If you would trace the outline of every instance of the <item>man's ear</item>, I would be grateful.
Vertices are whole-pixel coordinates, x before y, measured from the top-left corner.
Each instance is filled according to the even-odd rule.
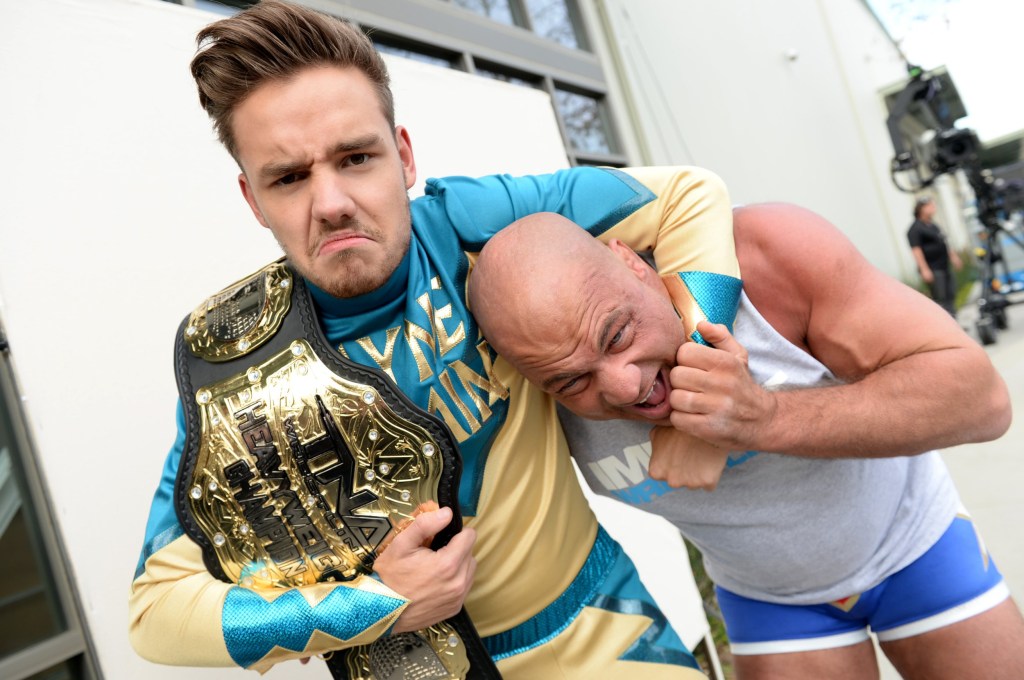
[[[630,270],[635,275],[642,281],[650,285],[655,284],[661,288],[660,278],[655,270],[638,254],[631,248],[619,239],[613,238],[608,242],[608,247],[616,257],[622,261]]]
[[[407,189],[411,189],[414,185],[417,177],[416,166],[412,148],[411,141],[408,131],[404,126],[396,126],[395,131],[396,143],[402,164]]]
[[[269,227],[259,207],[251,187],[244,172],[239,174],[238,181],[243,196],[258,222],[265,228]]]

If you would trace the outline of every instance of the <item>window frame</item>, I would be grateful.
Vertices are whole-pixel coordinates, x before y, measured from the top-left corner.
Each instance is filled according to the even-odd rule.
[[[4,412],[0,417],[5,418],[11,425],[12,459],[13,474],[24,495],[21,500],[23,508],[27,506],[34,517],[28,528],[36,533],[48,562],[49,579],[62,612],[66,629],[15,653],[0,658],[0,676],[12,680],[22,680],[65,662],[80,664],[84,680],[101,679],[96,654],[84,622],[81,603],[66,566],[70,563],[57,531],[53,508],[50,502],[23,410],[13,362],[0,318],[0,407]]]

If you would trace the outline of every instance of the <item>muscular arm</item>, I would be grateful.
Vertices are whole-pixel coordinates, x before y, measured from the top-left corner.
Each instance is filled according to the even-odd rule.
[[[695,409],[680,402],[681,412],[673,414],[673,424],[706,440],[735,449],[751,449],[817,457],[874,457],[915,454],[962,443],[995,439],[1007,430],[1011,416],[1007,389],[981,347],[960,329],[954,320],[933,302],[871,266],[844,236],[822,218],[806,210],[786,205],[764,205],[738,209],[734,216],[737,251],[749,298],[770,324],[786,338],[813,355],[845,383],[837,386],[768,392],[751,383],[727,392],[733,404],[721,409]],[[704,347],[684,347],[724,380],[741,380],[745,356]]]
[[[414,215],[422,208],[424,214],[443,205],[443,216],[458,234],[472,260],[491,236],[519,218],[538,212],[555,212],[573,221],[604,242],[617,238],[634,250],[652,252],[660,275],[672,278],[688,272],[702,272],[738,280],[739,274],[731,231],[732,215],[726,188],[720,177],[707,170],[691,166],[671,166],[616,169],[576,167],[548,175],[519,177],[495,176],[476,179],[461,177],[427,180],[427,200],[413,203]],[[697,322],[707,317],[708,308],[734,311],[739,288],[721,287],[721,295],[702,300],[686,283],[676,282],[668,288],[689,336]]]

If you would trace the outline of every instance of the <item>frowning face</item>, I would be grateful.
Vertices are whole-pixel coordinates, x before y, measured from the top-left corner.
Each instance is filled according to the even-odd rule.
[[[350,297],[376,290],[393,273],[409,248],[411,226],[407,191],[416,181],[415,165],[407,132],[402,128],[391,129],[374,87],[362,72],[352,67],[319,66],[307,68],[288,80],[271,81],[260,86],[237,107],[230,122],[237,141],[238,159],[244,173],[238,177],[242,192],[260,224],[270,229],[293,265],[314,284],[337,297]]]

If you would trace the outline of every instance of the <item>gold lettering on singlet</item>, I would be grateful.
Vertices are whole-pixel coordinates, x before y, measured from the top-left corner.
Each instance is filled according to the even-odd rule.
[[[395,344],[399,334],[400,328],[395,327],[387,329],[385,346],[382,352],[378,350],[369,337],[364,337],[358,341],[359,346],[374,360],[383,371],[397,383],[392,367],[394,355]]]
[[[484,370],[480,374],[463,361],[456,359],[436,377],[444,389],[440,393],[434,388],[430,388],[427,410],[442,417],[459,442],[464,441],[480,429],[493,414],[491,407],[496,401],[508,398],[508,389],[494,374],[489,346],[483,340],[475,346]],[[436,309],[428,291],[416,299],[430,321],[429,329],[406,319],[403,328],[387,329],[384,347],[379,349],[367,335],[356,342],[396,383],[393,366],[399,333],[403,334],[418,370],[420,383],[434,376],[435,365],[439,355],[444,356],[462,345],[467,339],[464,322],[460,321],[450,334],[443,322],[453,317],[453,307],[450,303]],[[429,283],[431,290],[442,290],[440,278],[434,276]],[[464,395],[456,391],[460,384]]]
[[[452,368],[459,379],[466,393],[480,415],[480,420],[485,422],[492,416],[490,406],[499,397],[502,386],[473,370],[467,365],[461,361],[457,361],[452,364]],[[446,383],[448,390],[452,393],[452,388]],[[478,427],[473,427],[473,431],[477,431]],[[507,396],[507,389],[504,395]]]
[[[440,415],[452,432],[458,442],[462,442],[468,439],[470,435],[462,426],[457,418],[448,405],[432,387],[430,391],[428,405],[428,412]]]
[[[418,297],[417,301],[427,314],[431,322],[432,328],[442,357],[460,344],[466,337],[463,323],[461,321],[450,336],[442,321],[452,317],[452,305],[449,303],[440,308],[435,310],[428,293]]]
[[[455,404],[469,425],[470,433],[475,433],[480,427],[480,422],[474,415],[467,406],[464,400],[456,392],[451,376],[450,370],[446,370],[438,377],[450,398],[451,402]],[[469,389],[469,393],[473,398],[474,403],[479,402],[479,398]],[[490,415],[490,409],[486,410],[485,418]],[[461,361],[453,363],[465,366]]]
[[[419,379],[421,382],[432,376],[433,372],[431,366],[432,362],[428,360],[425,354],[421,343],[426,345],[430,348],[432,357],[436,355],[433,336],[425,329],[407,320],[405,326],[405,335],[407,343],[411,350],[419,370]]]
[[[491,405],[502,399],[507,399],[509,394],[507,386],[500,382],[494,373],[487,343],[482,341],[476,346],[484,367],[484,374],[477,372],[461,360],[454,361],[439,378],[452,402],[456,404],[470,428],[470,434],[475,433],[492,415]],[[457,377],[465,393],[475,409],[475,415],[465,400],[456,392],[452,377],[452,372]],[[456,425],[449,419],[455,416],[449,411],[444,411],[443,416],[454,431]]]
[[[482,377],[486,377],[488,397],[488,404],[493,405],[495,401],[501,399],[503,400],[509,397],[508,386],[501,382],[494,371],[490,347],[486,341],[482,340],[475,346],[482,361],[484,373]],[[473,373],[474,377],[480,374]]]

